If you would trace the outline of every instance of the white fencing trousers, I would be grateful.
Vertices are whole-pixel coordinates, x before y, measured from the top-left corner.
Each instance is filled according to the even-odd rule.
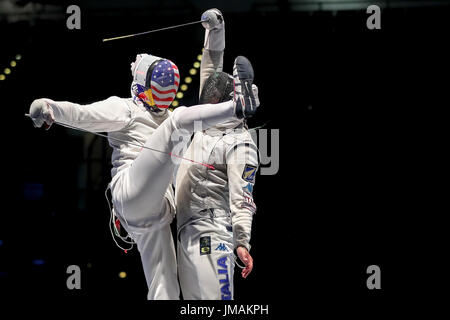
[[[139,250],[148,287],[148,299],[179,299],[179,287],[177,279],[177,266],[174,245],[170,229],[170,223],[173,217],[172,207],[168,201],[174,201],[166,197],[166,192],[170,186],[173,175],[175,164],[169,154],[177,141],[172,141],[172,133],[182,130],[189,134],[194,131],[194,121],[201,121],[203,130],[220,123],[234,118],[234,108],[232,100],[221,104],[207,105],[200,105],[187,108],[183,107],[177,108],[170,117],[161,124],[148,139],[144,146],[163,152],[158,152],[143,148],[139,155],[130,166],[117,173],[110,185],[114,209],[123,226],[135,241]]]
[[[235,256],[233,252],[233,234],[231,224],[231,218],[225,216],[215,217],[213,212],[211,217],[196,219],[187,223],[179,229],[177,238],[178,240],[178,245],[177,249],[178,253],[179,277],[182,294],[184,299],[191,300],[232,300],[234,297],[234,287],[233,283],[235,260]],[[206,213],[212,210],[205,210]]]

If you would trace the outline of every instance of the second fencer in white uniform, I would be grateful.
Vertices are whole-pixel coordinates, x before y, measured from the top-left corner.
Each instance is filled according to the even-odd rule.
[[[188,161],[181,161],[176,178],[177,236],[178,241],[177,252],[180,284],[184,300],[228,300],[234,297],[233,281],[235,262],[235,251],[245,266],[242,272],[244,279],[253,269],[253,260],[249,252],[252,221],[256,208],[252,195],[255,177],[259,165],[257,148],[248,131],[244,119],[232,119],[195,133],[191,144],[185,153],[186,157],[213,164],[215,171]],[[205,42],[200,75],[200,103],[212,103],[218,106],[225,101],[232,99],[233,86],[237,90],[254,90],[257,97],[257,87],[250,82],[233,83],[233,77],[222,72],[225,35],[223,16],[216,8],[204,13],[217,16],[220,23],[214,28],[206,27]],[[254,70],[249,70],[252,79]]]
[[[216,105],[207,104],[190,107],[180,107],[169,113],[167,108],[173,100],[177,91],[180,77],[176,65],[170,60],[147,54],[138,55],[132,66],[133,81],[131,88],[132,98],[111,97],[105,100],[86,105],[43,98],[33,101],[30,108],[30,115],[36,127],[49,126],[55,122],[83,130],[108,133],[109,144],[113,148],[111,180],[110,185],[114,214],[137,245],[140,254],[148,288],[148,299],[179,299],[179,286],[177,278],[177,266],[174,245],[169,225],[175,213],[174,195],[171,183],[175,166],[171,156],[176,142],[173,138],[173,133],[190,134],[194,133],[194,121],[202,122],[202,128],[209,128],[219,123],[247,116],[255,112],[257,100],[252,93],[236,93],[233,100]],[[251,65],[241,65],[237,67],[244,78]]]

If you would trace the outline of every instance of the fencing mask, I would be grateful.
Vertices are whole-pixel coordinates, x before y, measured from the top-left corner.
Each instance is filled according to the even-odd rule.
[[[133,77],[131,88],[132,95],[135,101],[139,101],[153,110],[164,109],[168,108],[174,99],[179,86],[180,76],[177,66],[170,60],[147,54],[141,54],[136,56],[136,61],[131,64],[131,70]]]
[[[210,75],[204,84],[200,96],[199,103],[202,104],[210,103],[212,104],[219,103],[231,100],[233,97],[234,88],[233,77],[225,72],[215,72]]]

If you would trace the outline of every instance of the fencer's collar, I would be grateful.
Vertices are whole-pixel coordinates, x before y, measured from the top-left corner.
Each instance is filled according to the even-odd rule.
[[[133,103],[137,106],[143,111],[149,112],[154,116],[159,117],[163,117],[167,116],[168,112],[169,112],[168,109],[166,109],[152,108],[152,107],[145,104],[145,102],[134,96],[132,98]]]

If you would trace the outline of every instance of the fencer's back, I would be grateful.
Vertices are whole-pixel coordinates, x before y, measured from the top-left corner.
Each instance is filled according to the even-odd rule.
[[[212,164],[216,169],[212,170],[200,164],[183,160],[180,164],[176,179],[176,190],[175,194],[177,210],[177,222],[179,227],[189,220],[200,216],[202,211],[206,209],[215,209],[226,213],[230,211],[229,200],[229,193],[227,169],[227,157],[236,145],[243,143],[250,144],[257,148],[250,135],[246,129],[234,130],[227,130],[212,128],[205,131],[201,131],[196,133],[189,147],[184,154],[186,158],[193,159],[198,162]]]

